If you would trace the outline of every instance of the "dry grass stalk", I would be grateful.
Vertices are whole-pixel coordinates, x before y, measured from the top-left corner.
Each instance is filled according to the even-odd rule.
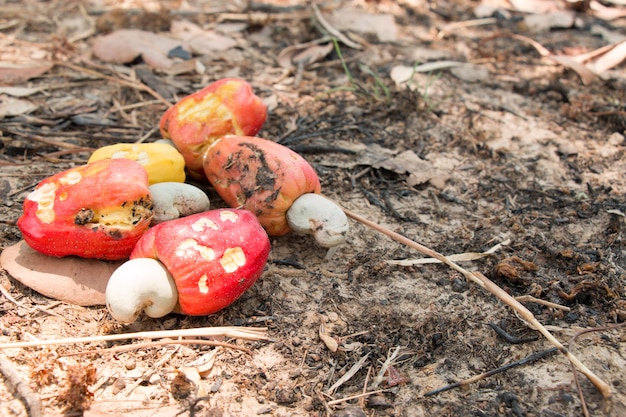
[[[0,344],[0,349],[23,348],[56,345],[63,345],[134,339],[170,339],[188,337],[225,337],[230,338],[256,341],[269,340],[267,333],[267,328],[232,327],[210,327],[174,330],[141,332],[83,337],[41,340],[26,342],[12,342]]]
[[[534,329],[538,331],[569,360],[572,365],[586,376],[600,392],[607,402],[611,397],[611,387],[588,368],[575,356],[542,325],[527,308],[480,272],[471,272],[461,267],[441,254],[410,239],[375,223],[361,216],[346,209],[343,209],[347,216],[387,236],[396,241],[414,249],[427,256],[433,257],[462,274],[468,279],[494,295],[510,307],[518,314]]]
[[[365,362],[369,356],[369,352],[367,354],[360,358],[350,369],[329,388],[326,390],[325,394],[331,396],[335,391],[338,388],[353,377],[362,367]]]

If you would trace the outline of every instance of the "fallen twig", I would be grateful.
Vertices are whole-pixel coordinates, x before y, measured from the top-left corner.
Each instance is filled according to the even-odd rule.
[[[10,389],[14,390],[24,405],[24,406],[29,417],[38,417],[42,416],[41,403],[39,398],[28,386],[25,382],[23,382],[9,360],[2,354],[0,354],[0,373],[2,374]]]
[[[230,326],[232,327],[210,327],[174,330],[141,332],[70,338],[39,340],[27,342],[12,342],[0,344],[0,349],[22,348],[43,346],[76,344],[133,339],[163,339],[167,338],[171,339],[181,337],[226,337],[236,339],[240,339],[258,341],[264,341],[269,340],[267,333],[267,328],[251,328]]]
[[[339,40],[344,44],[354,49],[362,49],[362,46],[352,41],[338,30],[331,25],[324,17],[315,2],[311,2],[311,6],[314,12],[315,18],[324,29],[331,35]]]
[[[554,353],[559,349],[555,347],[546,350],[534,353],[520,360],[480,374],[472,377],[425,393],[424,396],[433,396],[452,389],[468,385],[493,375],[503,372],[512,368],[526,364],[546,357]]]
[[[603,326],[586,329],[583,329],[575,333],[571,338],[568,345],[570,349],[572,349],[578,337],[587,333],[603,331],[621,328],[626,326],[626,322],[615,325],[609,326]],[[572,364],[572,369],[574,381],[578,392],[582,410],[585,417],[589,416],[588,410],[581,386],[576,372]]]
[[[379,389],[381,390],[377,390],[354,395],[343,398],[338,399],[329,401],[326,403],[330,406],[353,400],[354,399],[358,399],[365,398],[372,395],[381,393],[385,391],[384,389]]]
[[[208,340],[196,339],[177,339],[173,340],[167,339],[143,343],[134,343],[130,345],[123,345],[110,348],[100,349],[94,349],[82,351],[63,354],[58,356],[63,357],[76,356],[92,354],[115,353],[166,345],[203,345],[229,348],[241,351],[247,353],[248,355],[252,355],[252,351],[244,347],[229,343]]]
[[[544,300],[536,298],[536,297],[529,295],[522,295],[524,296],[519,296],[515,297],[516,300],[520,302],[532,302],[538,304],[545,305],[545,306],[566,311],[570,311],[571,309],[569,307],[558,304]]]
[[[502,328],[492,321],[489,325],[498,335],[504,339],[509,343],[514,344],[521,344],[535,341],[539,338],[534,335],[530,337],[524,338],[517,337],[512,335],[507,332]]]
[[[466,279],[473,282],[494,295],[509,306],[525,320],[530,327],[538,331],[554,346],[581,372],[587,377],[600,392],[605,400],[609,400],[612,394],[610,386],[591,371],[543,326],[526,307],[480,272],[471,272],[461,267],[441,254],[406,237],[377,224],[349,210],[343,209],[347,216],[387,236],[400,243],[417,250],[426,255],[437,259],[448,266],[464,275]]]

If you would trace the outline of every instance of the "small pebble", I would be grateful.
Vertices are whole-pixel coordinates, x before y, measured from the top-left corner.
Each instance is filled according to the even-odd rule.
[[[128,358],[124,363],[125,368],[128,370],[134,370],[136,367],[137,363],[135,358]]]
[[[275,393],[276,397],[276,403],[281,404],[290,404],[296,401],[296,396],[294,390],[286,388],[277,388]]]

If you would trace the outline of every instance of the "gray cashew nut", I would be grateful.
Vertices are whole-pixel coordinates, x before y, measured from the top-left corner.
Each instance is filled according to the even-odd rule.
[[[153,202],[153,209],[154,215],[151,224],[153,225],[197,213],[209,210],[210,206],[210,202],[208,196],[199,188],[186,183],[172,182],[153,183],[149,188]]]

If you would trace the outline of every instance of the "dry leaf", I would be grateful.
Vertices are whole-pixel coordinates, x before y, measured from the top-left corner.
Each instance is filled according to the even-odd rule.
[[[39,107],[36,104],[28,100],[11,97],[5,94],[0,94],[0,119],[7,116],[14,116],[31,113]]]
[[[311,5],[318,23],[331,35],[346,46],[356,49],[360,49],[363,47],[346,36],[339,30],[332,25],[323,15],[315,2],[312,2]]]
[[[604,20],[613,20],[621,18],[626,16],[626,8],[608,7],[597,1],[592,1],[590,4],[590,8],[593,15],[598,18]],[[620,4],[623,6],[626,4]]]
[[[45,61],[28,61],[26,62],[0,62],[0,83],[12,85],[13,84],[18,84],[39,76],[45,73],[53,67],[53,64]]]
[[[94,55],[103,61],[119,64],[124,64],[129,63],[141,56],[144,61],[149,65],[155,68],[167,68],[173,65],[173,61],[168,57],[168,53],[175,48],[185,48],[182,42],[166,36],[140,30],[126,29],[122,29],[107,35],[96,38],[93,47],[93,51]]]
[[[39,254],[22,241],[3,250],[0,256],[0,264],[11,276],[23,284],[48,297],[70,303],[85,306],[105,304],[105,289],[111,274],[122,262],[111,262],[73,257],[60,258]]]
[[[187,365],[187,367],[194,367],[197,371],[200,377],[207,377],[213,368],[217,354],[220,352],[220,348],[218,347],[203,355],[197,358],[192,362]]]
[[[170,32],[174,38],[181,40],[194,53],[201,55],[209,54],[214,51],[221,51],[229,49],[236,46],[237,42],[232,38],[219,34],[215,31],[202,29],[200,26],[188,21],[173,21]]]
[[[15,97],[24,97],[35,94],[44,90],[48,89],[48,87],[45,86],[41,87],[0,87],[0,94],[6,94]]]
[[[575,71],[580,77],[583,84],[587,85],[591,83],[596,78],[596,74],[584,65],[580,63],[572,57],[563,55],[553,55],[549,57],[549,58],[558,63]]]
[[[560,0],[508,0],[515,10],[522,12],[540,14],[547,13],[558,10],[563,10],[564,8],[563,2]]]
[[[338,349],[339,345],[336,339],[331,336],[327,331],[323,322],[320,323],[319,331],[318,333],[320,338],[331,352],[336,352]]]
[[[458,254],[448,255],[445,257],[454,262],[461,262],[472,261],[480,259],[496,252],[502,247],[510,244],[510,240],[507,239],[503,242],[496,245],[484,252],[469,252]],[[412,266],[436,263],[441,263],[440,260],[433,258],[422,258],[418,259],[388,260],[385,262],[391,265],[408,266]]]
[[[626,57],[626,40],[619,41],[611,45],[607,45],[590,52],[572,56],[562,55],[555,55],[537,41],[522,35],[514,34],[501,34],[486,38],[482,42],[501,37],[511,37],[527,43],[535,48],[541,56],[549,59],[573,70],[578,74],[584,84],[589,84],[599,75],[608,70],[620,64]]]
[[[626,40],[613,44],[613,46],[611,49],[593,61],[588,63],[587,67],[597,74],[601,74],[617,66],[623,62],[626,58]]]
[[[541,32],[548,31],[551,29],[556,29],[569,28],[573,27],[575,21],[576,15],[573,11],[553,11],[553,12],[537,14],[531,14],[524,17],[524,22],[531,32]]]
[[[334,10],[329,18],[329,22],[340,30],[351,31],[358,33],[375,35],[380,42],[392,42],[397,40],[398,36],[398,29],[393,15],[380,13],[374,14],[368,13],[360,10],[347,7]]]
[[[319,61],[328,55],[333,49],[333,44],[329,42],[327,37],[310,42],[288,46],[279,53],[277,60],[280,66],[284,68],[291,68],[300,65],[307,65]]]
[[[401,174],[409,173],[407,180],[408,186],[413,186],[427,183],[434,178],[444,178],[448,175],[432,164],[422,159],[411,150],[407,150],[393,157],[389,158],[381,159],[374,163],[372,163],[372,167],[377,168],[383,168]]]

